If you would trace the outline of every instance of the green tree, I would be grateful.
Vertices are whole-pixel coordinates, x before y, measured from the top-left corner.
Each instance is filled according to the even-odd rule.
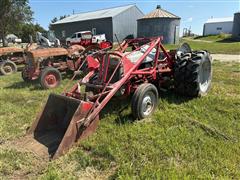
[[[61,20],[69,16],[70,15],[62,15],[64,16],[60,16],[59,19],[56,17],[55,17],[52,19],[50,24],[49,25],[49,29],[53,29],[51,27],[51,25],[59,20]]]
[[[58,21],[58,19],[59,18],[55,17],[51,20],[51,23],[54,23]]]
[[[29,1],[27,0],[0,0],[0,38],[1,38],[3,42],[3,46],[5,46],[7,45],[5,39],[5,37],[7,33],[16,31],[17,27],[19,27],[19,24],[31,22],[33,18],[32,19],[33,13],[29,5]]]
[[[69,16],[70,15],[62,15],[64,16],[60,16],[59,20],[61,20]]]
[[[35,24],[35,25],[31,23],[21,23],[23,24],[19,24],[17,30],[18,28],[17,32],[15,31],[15,34],[22,39],[23,42],[29,42],[30,38],[31,35],[34,41],[36,38],[36,32],[42,32],[40,33],[46,32],[46,30],[38,24]],[[14,33],[14,32],[9,31],[11,32],[9,33]]]
[[[51,20],[51,22],[48,27],[51,31],[52,28],[52,24],[58,21],[58,19],[59,18],[55,17]]]

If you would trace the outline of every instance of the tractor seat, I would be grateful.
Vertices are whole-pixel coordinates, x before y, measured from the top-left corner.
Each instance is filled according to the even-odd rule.
[[[138,59],[140,59],[150,46],[149,45],[145,45],[143,46],[137,51],[135,51],[127,55],[126,57],[134,64],[136,63]],[[156,48],[153,48],[151,51],[146,57],[143,61],[142,63],[148,63],[154,61],[155,56],[156,52]]]

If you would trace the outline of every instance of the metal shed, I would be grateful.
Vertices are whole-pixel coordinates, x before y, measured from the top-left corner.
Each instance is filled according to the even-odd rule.
[[[123,40],[127,35],[132,35],[136,37],[137,33],[137,19],[141,18],[144,14],[139,9],[136,5],[125,5],[127,6],[122,6],[111,8],[99,10],[95,11],[76,14],[70,16],[51,24],[51,29],[55,32],[57,39],[64,40],[71,35],[76,32],[89,30],[95,32],[98,34],[105,34],[107,39],[111,41],[116,41],[114,34],[116,34],[119,40]]]
[[[233,38],[237,39],[235,40],[240,40],[240,12],[238,12],[234,14],[233,28],[232,33]]]
[[[157,8],[137,21],[137,31],[138,37],[150,37],[163,36],[163,43],[168,44],[178,44],[179,42],[179,32],[180,20],[181,18],[163,9],[162,9],[160,5],[158,5]]]
[[[225,33],[230,34],[232,33],[233,23],[233,17],[227,17],[225,18],[214,18],[208,19],[206,23],[204,24],[203,31],[203,36],[212,35],[216,35],[221,33]]]

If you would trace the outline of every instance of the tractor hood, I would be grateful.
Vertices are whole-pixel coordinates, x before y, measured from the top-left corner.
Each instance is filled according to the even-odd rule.
[[[64,48],[46,48],[42,49],[37,49],[27,52],[27,55],[34,59],[39,58],[46,58],[56,56],[64,56],[68,55],[68,51]]]
[[[76,55],[80,54],[79,53],[84,51],[85,49],[84,47],[77,45],[73,45],[67,49],[63,48],[51,48],[37,49],[31,50],[27,52],[28,57],[32,58],[33,59],[41,58],[45,58],[57,56],[68,56],[70,57],[75,54]]]
[[[4,48],[0,48],[0,55],[5,55],[11,53],[24,52],[24,49],[15,47],[2,47]]]
[[[68,56],[77,55],[85,50],[86,49],[82,46],[78,45],[74,45],[70,46],[67,50],[68,52]]]

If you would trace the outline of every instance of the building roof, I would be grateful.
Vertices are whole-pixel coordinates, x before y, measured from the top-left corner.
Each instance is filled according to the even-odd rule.
[[[233,22],[233,17],[227,17],[223,18],[214,18],[208,19],[206,23],[214,23],[227,22]]]
[[[88,20],[97,19],[112,17],[113,17],[132,7],[137,6],[133,4],[132,5],[128,5],[116,7],[105,9],[95,11],[80,13],[69,16],[52,24],[59,24],[75,22]]]
[[[175,18],[179,19],[181,18],[177,16],[163,9],[162,9],[160,5],[157,5],[157,8],[143,17],[139,19],[145,19],[160,18]]]

